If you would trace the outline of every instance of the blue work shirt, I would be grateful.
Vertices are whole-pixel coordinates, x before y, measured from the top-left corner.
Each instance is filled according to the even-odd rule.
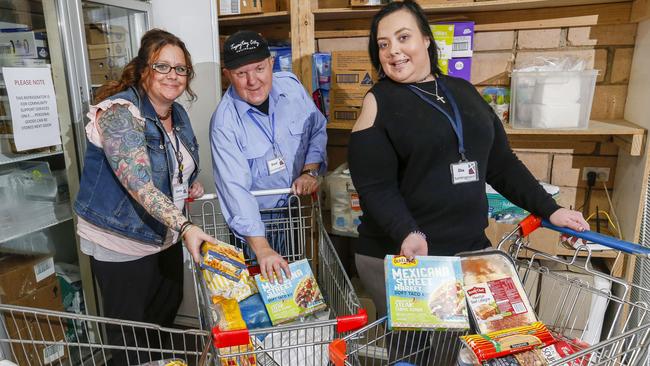
[[[249,192],[254,191],[290,187],[295,179],[299,176],[305,164],[320,163],[320,174],[326,172],[326,120],[295,75],[288,72],[273,73],[272,86],[269,96],[269,114],[265,115],[242,99],[231,85],[227,90],[211,119],[210,134],[213,169],[219,201],[225,219],[230,228],[239,236],[265,236],[265,229],[261,219],[260,209],[273,208],[285,205],[286,195],[255,197]],[[281,156],[285,163],[286,169],[270,174],[267,162],[275,158],[276,154]],[[271,141],[273,134],[276,147],[274,151]]]

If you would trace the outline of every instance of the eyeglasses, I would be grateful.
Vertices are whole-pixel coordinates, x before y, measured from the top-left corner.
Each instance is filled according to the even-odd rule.
[[[166,74],[170,73],[173,68],[178,76],[188,76],[192,74],[192,67],[188,66],[181,65],[172,67],[171,65],[164,63],[155,63],[151,65],[152,69],[161,74]]]

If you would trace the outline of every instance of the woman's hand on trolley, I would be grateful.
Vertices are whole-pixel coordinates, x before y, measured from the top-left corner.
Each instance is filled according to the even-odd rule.
[[[211,236],[207,234],[199,227],[195,225],[191,225],[183,232],[183,240],[194,261],[199,264],[201,260],[201,253],[200,249],[203,242],[205,241],[209,242],[216,243],[216,239]]]
[[[195,199],[200,198],[205,193],[203,187],[201,183],[197,181],[195,181],[189,188],[188,194],[189,193],[189,198]]]
[[[589,230],[589,225],[583,217],[582,213],[577,211],[571,210],[564,208],[560,208],[553,213],[549,218],[549,220],[553,225],[561,227],[566,227],[576,231],[584,231]]]
[[[411,260],[414,256],[424,256],[428,255],[428,247],[427,243],[426,238],[423,234],[416,232],[412,232],[403,240],[400,251],[400,254],[406,257]]]

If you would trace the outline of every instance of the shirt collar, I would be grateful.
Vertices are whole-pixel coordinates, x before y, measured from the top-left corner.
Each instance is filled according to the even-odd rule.
[[[232,84],[229,88],[230,97],[232,97],[235,108],[240,117],[248,113],[248,111],[252,109],[254,112],[258,112],[256,108],[253,107],[239,96]],[[272,82],[272,86],[269,95],[269,114],[273,113],[278,102],[281,97],[285,97],[286,93],[282,91],[277,87],[278,83],[276,81],[274,76]]]

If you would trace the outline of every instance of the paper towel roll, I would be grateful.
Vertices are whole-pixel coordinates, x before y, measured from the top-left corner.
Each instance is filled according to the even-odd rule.
[[[540,104],[564,104],[576,102],[580,99],[581,89],[581,79],[579,74],[574,75],[551,76],[543,78],[538,78],[533,97],[533,103]]]
[[[578,103],[570,103],[568,104],[532,104],[530,105],[532,117],[531,123],[533,128],[575,128],[579,127],[580,119],[581,105]]]

